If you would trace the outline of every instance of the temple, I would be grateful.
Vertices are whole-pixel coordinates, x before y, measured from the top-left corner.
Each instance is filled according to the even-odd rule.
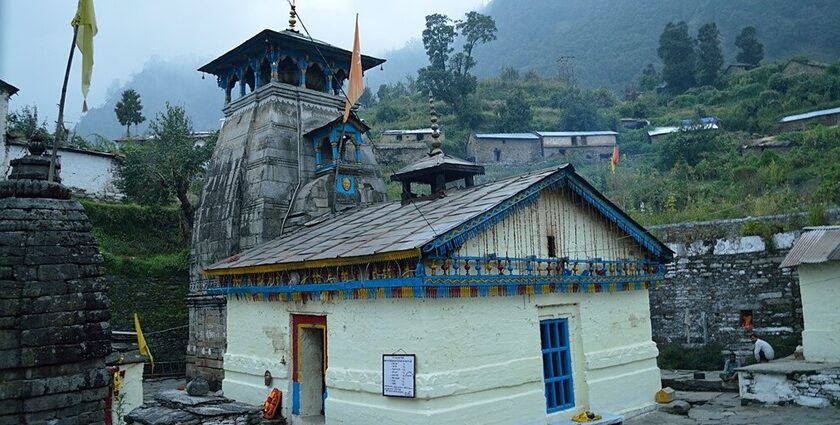
[[[353,113],[346,123],[341,119],[345,101],[341,90],[349,73],[351,52],[308,37],[295,30],[296,16],[292,10],[289,29],[282,31],[264,30],[198,70],[215,76],[227,99],[223,111],[225,118],[214,152],[206,171],[205,184],[196,212],[191,250],[190,333],[187,356],[187,374],[190,378],[200,374],[208,379],[213,389],[219,388],[223,376],[223,355],[226,349],[225,324],[225,298],[208,294],[201,272],[209,264],[277,237],[315,218],[331,212],[385,200],[385,183],[378,174],[376,161],[366,133],[370,128]],[[363,69],[367,70],[383,63],[383,59],[362,56]]]

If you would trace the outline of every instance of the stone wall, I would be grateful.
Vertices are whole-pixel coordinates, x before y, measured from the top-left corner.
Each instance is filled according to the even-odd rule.
[[[794,370],[762,370],[762,364],[739,370],[739,387],[742,404],[755,403],[759,404],[782,405],[793,404],[806,407],[824,408],[831,406],[840,406],[840,367],[798,371]]]
[[[91,229],[91,224],[78,201],[69,200],[69,191],[56,184],[29,180],[17,180],[18,187],[11,189],[11,193],[34,195],[40,190],[54,194],[66,191],[66,199],[8,197],[10,185],[0,186],[0,424],[41,423],[84,424],[102,424],[104,419],[104,405],[110,379],[104,360],[110,349],[110,337],[108,301],[100,256]]]
[[[477,139],[472,135],[468,145],[468,157],[475,158],[475,162],[482,164],[487,163],[527,163],[542,158],[542,149],[540,140],[538,138],[530,139]],[[496,151],[500,152],[498,162],[496,159]]]
[[[776,233],[765,240],[760,236],[739,236],[745,223],[754,219],[672,225],[674,226],[656,226],[650,229],[675,252],[675,261],[668,265],[668,274],[659,287],[651,292],[651,316],[654,340],[659,343],[682,343],[701,345],[720,342],[725,348],[747,353],[750,349],[749,334],[754,333],[762,336],[785,337],[799,341],[803,327],[802,310],[796,270],[777,268],[798,236],[799,231]],[[780,217],[760,218],[763,223],[777,225],[792,216]],[[746,314],[751,314],[752,327],[745,326]]]

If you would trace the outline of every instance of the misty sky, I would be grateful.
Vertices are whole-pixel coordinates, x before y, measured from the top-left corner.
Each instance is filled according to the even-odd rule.
[[[153,56],[168,60],[207,61],[227,51],[265,28],[281,30],[288,26],[288,3],[282,0],[94,0],[99,32],[95,39],[95,60],[88,105],[93,107],[104,102],[107,90],[117,80],[125,82]],[[77,0],[0,0],[0,78],[21,90],[11,101],[10,110],[16,110],[25,105],[38,105],[40,117],[47,119],[53,129],[62,80],[72,37],[70,22],[76,12]],[[354,15],[359,12],[361,45],[364,54],[383,55],[388,50],[400,48],[410,39],[419,37],[424,25],[424,15],[438,12],[457,18],[467,11],[480,8],[489,0],[297,0],[297,11],[313,37],[350,50],[352,44]],[[65,118],[70,128],[80,118],[82,101],[79,78],[81,61],[77,50],[68,90]]]

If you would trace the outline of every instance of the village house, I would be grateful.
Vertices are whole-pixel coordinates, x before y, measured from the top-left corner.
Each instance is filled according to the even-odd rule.
[[[801,356],[781,359],[768,363],[760,363],[739,369],[739,391],[743,401],[764,404],[795,404],[803,406],[824,408],[840,405],[840,312],[837,307],[837,301],[840,297],[840,226],[807,227],[778,267],[785,269],[794,268],[798,270],[802,313],[804,321]]]
[[[431,140],[431,129],[412,129],[410,130],[385,130],[380,135],[379,142],[375,146],[375,152],[377,156],[377,160],[382,163],[389,164],[399,163],[402,164],[409,163],[424,157],[427,152],[427,145]],[[444,132],[440,131],[440,136],[444,140]]]
[[[607,158],[611,155],[618,133],[613,131],[566,131],[562,132],[544,131],[538,131],[530,133],[479,133],[471,135],[467,147],[468,156],[479,163],[525,163],[551,156],[579,154],[583,158],[590,159]]]
[[[792,59],[787,63],[782,71],[783,75],[787,76],[804,75],[811,77],[822,75],[830,67],[826,64],[805,59]]]
[[[11,96],[15,95],[19,90],[10,84],[0,79],[0,146],[5,146],[7,127],[8,104]],[[1,177],[6,175],[3,174]]]
[[[785,116],[779,120],[779,127],[780,131],[789,131],[805,129],[807,126],[819,124],[827,126],[832,126],[840,124],[840,107],[813,111],[800,114]]]
[[[79,196],[102,199],[120,199],[123,195],[115,185],[115,170],[120,159],[117,154],[84,149],[68,146],[58,148],[58,165],[61,169],[62,183]],[[10,136],[0,147],[0,177],[8,176],[12,167],[11,161],[26,155],[27,147],[27,142]]]
[[[520,163],[526,163],[542,157],[542,149],[539,136],[533,133],[477,133],[470,136],[467,147],[467,153],[469,158],[479,163],[507,162]]]
[[[724,72],[727,75],[734,76],[743,74],[756,67],[755,65],[743,63],[734,63],[729,65],[728,65]]]
[[[654,127],[652,130],[648,131],[648,135],[650,143],[658,143],[663,138],[670,134],[679,132],[680,131],[698,131],[715,130],[720,128],[720,120],[716,117],[702,117],[699,121],[688,119],[682,120],[678,126],[674,126]]]
[[[283,414],[297,423],[299,417],[324,416],[326,423],[464,423],[544,423],[568,418],[586,408],[604,413],[633,414],[651,408],[655,392],[660,388],[656,346],[651,340],[648,291],[661,277],[672,252],[581,178],[570,165],[478,186],[468,184],[481,167],[463,167],[460,173],[446,172],[446,155],[437,153],[442,159],[396,173],[411,188],[427,182],[464,179],[461,189],[431,188],[432,195],[418,198],[404,193],[404,201],[387,202],[327,216],[280,237],[205,268],[204,274],[218,278],[218,286],[209,291],[227,296],[227,343],[223,389],[227,397],[250,403],[261,403],[273,386],[286,394]]]

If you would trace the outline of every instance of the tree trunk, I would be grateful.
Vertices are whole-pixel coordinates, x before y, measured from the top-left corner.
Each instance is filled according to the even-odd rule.
[[[126,137],[127,139],[130,138],[130,125],[132,124],[127,124],[127,130]]]
[[[193,226],[194,214],[194,208],[191,204],[188,198],[187,194],[186,185],[180,184],[176,184],[176,196],[180,203],[181,214],[183,219],[186,223],[186,228],[191,231]]]

